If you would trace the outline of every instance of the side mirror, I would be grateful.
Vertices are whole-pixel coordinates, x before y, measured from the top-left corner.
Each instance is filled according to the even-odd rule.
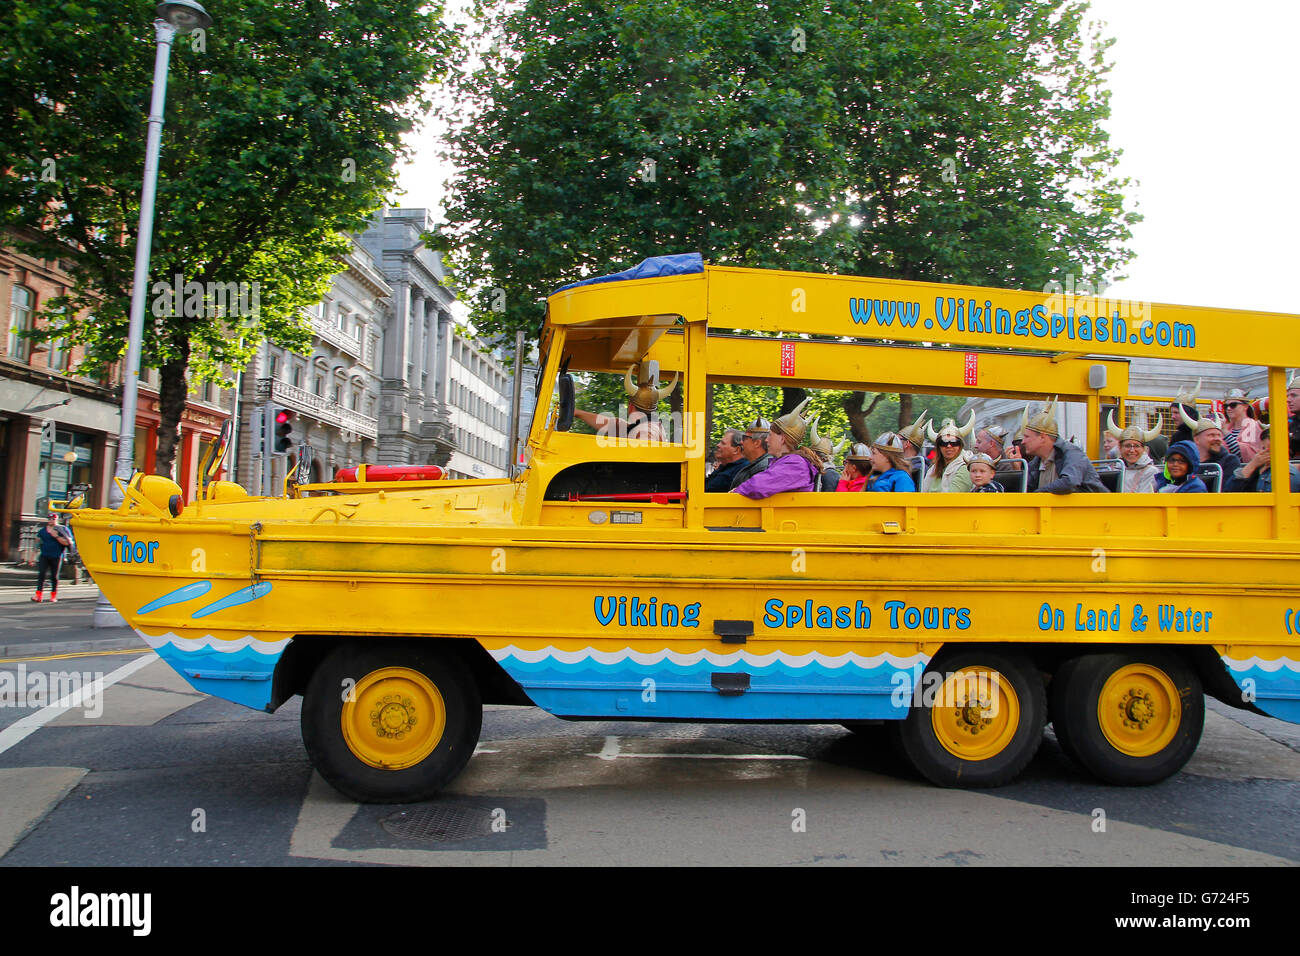
[[[576,393],[572,376],[566,372],[559,375],[557,383],[559,398],[559,409],[555,427],[556,431],[567,432],[572,426],[576,404]]]

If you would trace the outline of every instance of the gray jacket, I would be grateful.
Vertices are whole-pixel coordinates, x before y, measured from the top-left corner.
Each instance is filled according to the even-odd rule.
[[[1054,441],[1053,461],[1055,465],[1056,479],[1039,488],[1040,464],[1036,462],[1030,471],[1027,491],[1032,492],[1036,491],[1063,494],[1078,492],[1104,493],[1108,490],[1101,481],[1095,469],[1081,448],[1059,437]]]
[[[733,490],[745,481],[754,476],[765,471],[774,459],[770,453],[766,453],[759,458],[747,464],[736,473],[732,480],[731,489]]]

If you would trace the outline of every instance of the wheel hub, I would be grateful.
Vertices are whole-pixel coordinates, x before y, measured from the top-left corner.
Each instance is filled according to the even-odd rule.
[[[447,708],[440,690],[426,674],[413,668],[389,667],[373,671],[358,680],[344,701],[340,717],[343,736],[351,753],[364,764],[378,769],[397,770],[418,764],[434,751],[446,730]]]
[[[972,667],[947,676],[930,708],[930,717],[935,739],[950,753],[964,760],[978,761],[993,757],[1006,749],[1014,738],[1020,723],[1020,705],[1012,684],[1006,676],[992,668]]]
[[[1154,756],[1164,750],[1176,736],[1182,721],[1182,701],[1173,680],[1159,667],[1143,663],[1129,663],[1112,673],[1103,686],[1098,700],[1097,715],[1103,734],[1111,745],[1122,754],[1137,758]]]

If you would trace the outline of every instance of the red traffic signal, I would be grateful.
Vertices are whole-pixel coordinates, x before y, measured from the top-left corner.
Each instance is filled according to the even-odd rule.
[[[276,437],[275,446],[277,452],[285,452],[291,449],[293,445],[292,428],[293,428],[294,412],[287,409],[279,409],[275,416],[276,426],[275,433]]]

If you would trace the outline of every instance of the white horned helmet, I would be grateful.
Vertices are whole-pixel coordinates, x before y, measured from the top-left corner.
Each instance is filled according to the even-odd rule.
[[[1058,397],[1054,398],[1045,404],[1037,415],[1028,418],[1028,406],[1025,411],[1026,417],[1020,431],[1022,435],[1026,428],[1055,438],[1059,438],[1059,427],[1057,423],[1056,416]]]
[[[1190,407],[1195,407],[1197,399],[1202,383],[1202,379],[1198,378],[1197,382],[1194,388],[1189,391],[1184,387],[1180,386],[1175,402],[1181,405],[1186,405]]]
[[[901,428],[897,434],[905,441],[909,442],[918,450],[924,446],[925,433],[924,429],[927,425],[928,409],[925,409],[913,424]]]
[[[1114,410],[1109,411],[1106,431],[1119,442],[1130,441],[1137,441],[1145,445],[1161,433],[1163,425],[1163,415],[1158,415],[1157,425],[1153,428],[1145,431],[1135,424],[1129,425],[1122,430],[1115,424]],[[1184,420],[1189,422],[1189,426],[1195,430],[1195,423],[1190,421],[1180,407],[1180,412],[1183,416]]]
[[[649,363],[642,363],[638,375],[641,382],[639,386],[633,384],[633,367],[629,367],[625,376],[624,386],[631,405],[644,412],[649,413],[653,412],[660,401],[665,400],[678,384],[679,374],[675,372],[673,380],[668,386],[658,387],[657,380],[657,363],[654,367]]]
[[[839,454],[847,443],[847,438],[843,440],[837,445],[833,446],[829,438],[818,434],[817,427],[820,420],[819,416],[812,421],[810,428],[810,435],[809,446],[825,461],[829,461]]]
[[[867,463],[869,466],[871,457],[871,449],[867,444],[861,443],[855,443],[844,457],[845,462],[853,462],[857,464]]]
[[[1029,414],[1029,408],[1027,404],[1022,413],[1020,420],[1017,425],[1013,437],[1013,441],[1019,441],[1023,440],[1026,426],[1027,426]]]
[[[895,468],[903,468],[905,442],[910,441],[902,433],[886,432],[878,436],[871,444],[871,449],[880,451],[887,457]]]
[[[951,418],[944,419],[937,434],[928,422],[925,427],[927,436],[933,443],[942,440],[956,440],[962,443],[963,447],[967,444],[974,429],[975,414],[973,409],[969,415],[967,422],[964,426],[960,426]]]
[[[803,413],[810,401],[810,398],[806,398],[790,412],[775,419],[772,424],[772,428],[787,437],[796,447],[802,443],[809,426],[808,420],[803,417]]]
[[[1193,437],[1211,429],[1227,430],[1226,423],[1210,414],[1198,419],[1193,419],[1180,407],[1179,412],[1183,422],[1192,432]]]

